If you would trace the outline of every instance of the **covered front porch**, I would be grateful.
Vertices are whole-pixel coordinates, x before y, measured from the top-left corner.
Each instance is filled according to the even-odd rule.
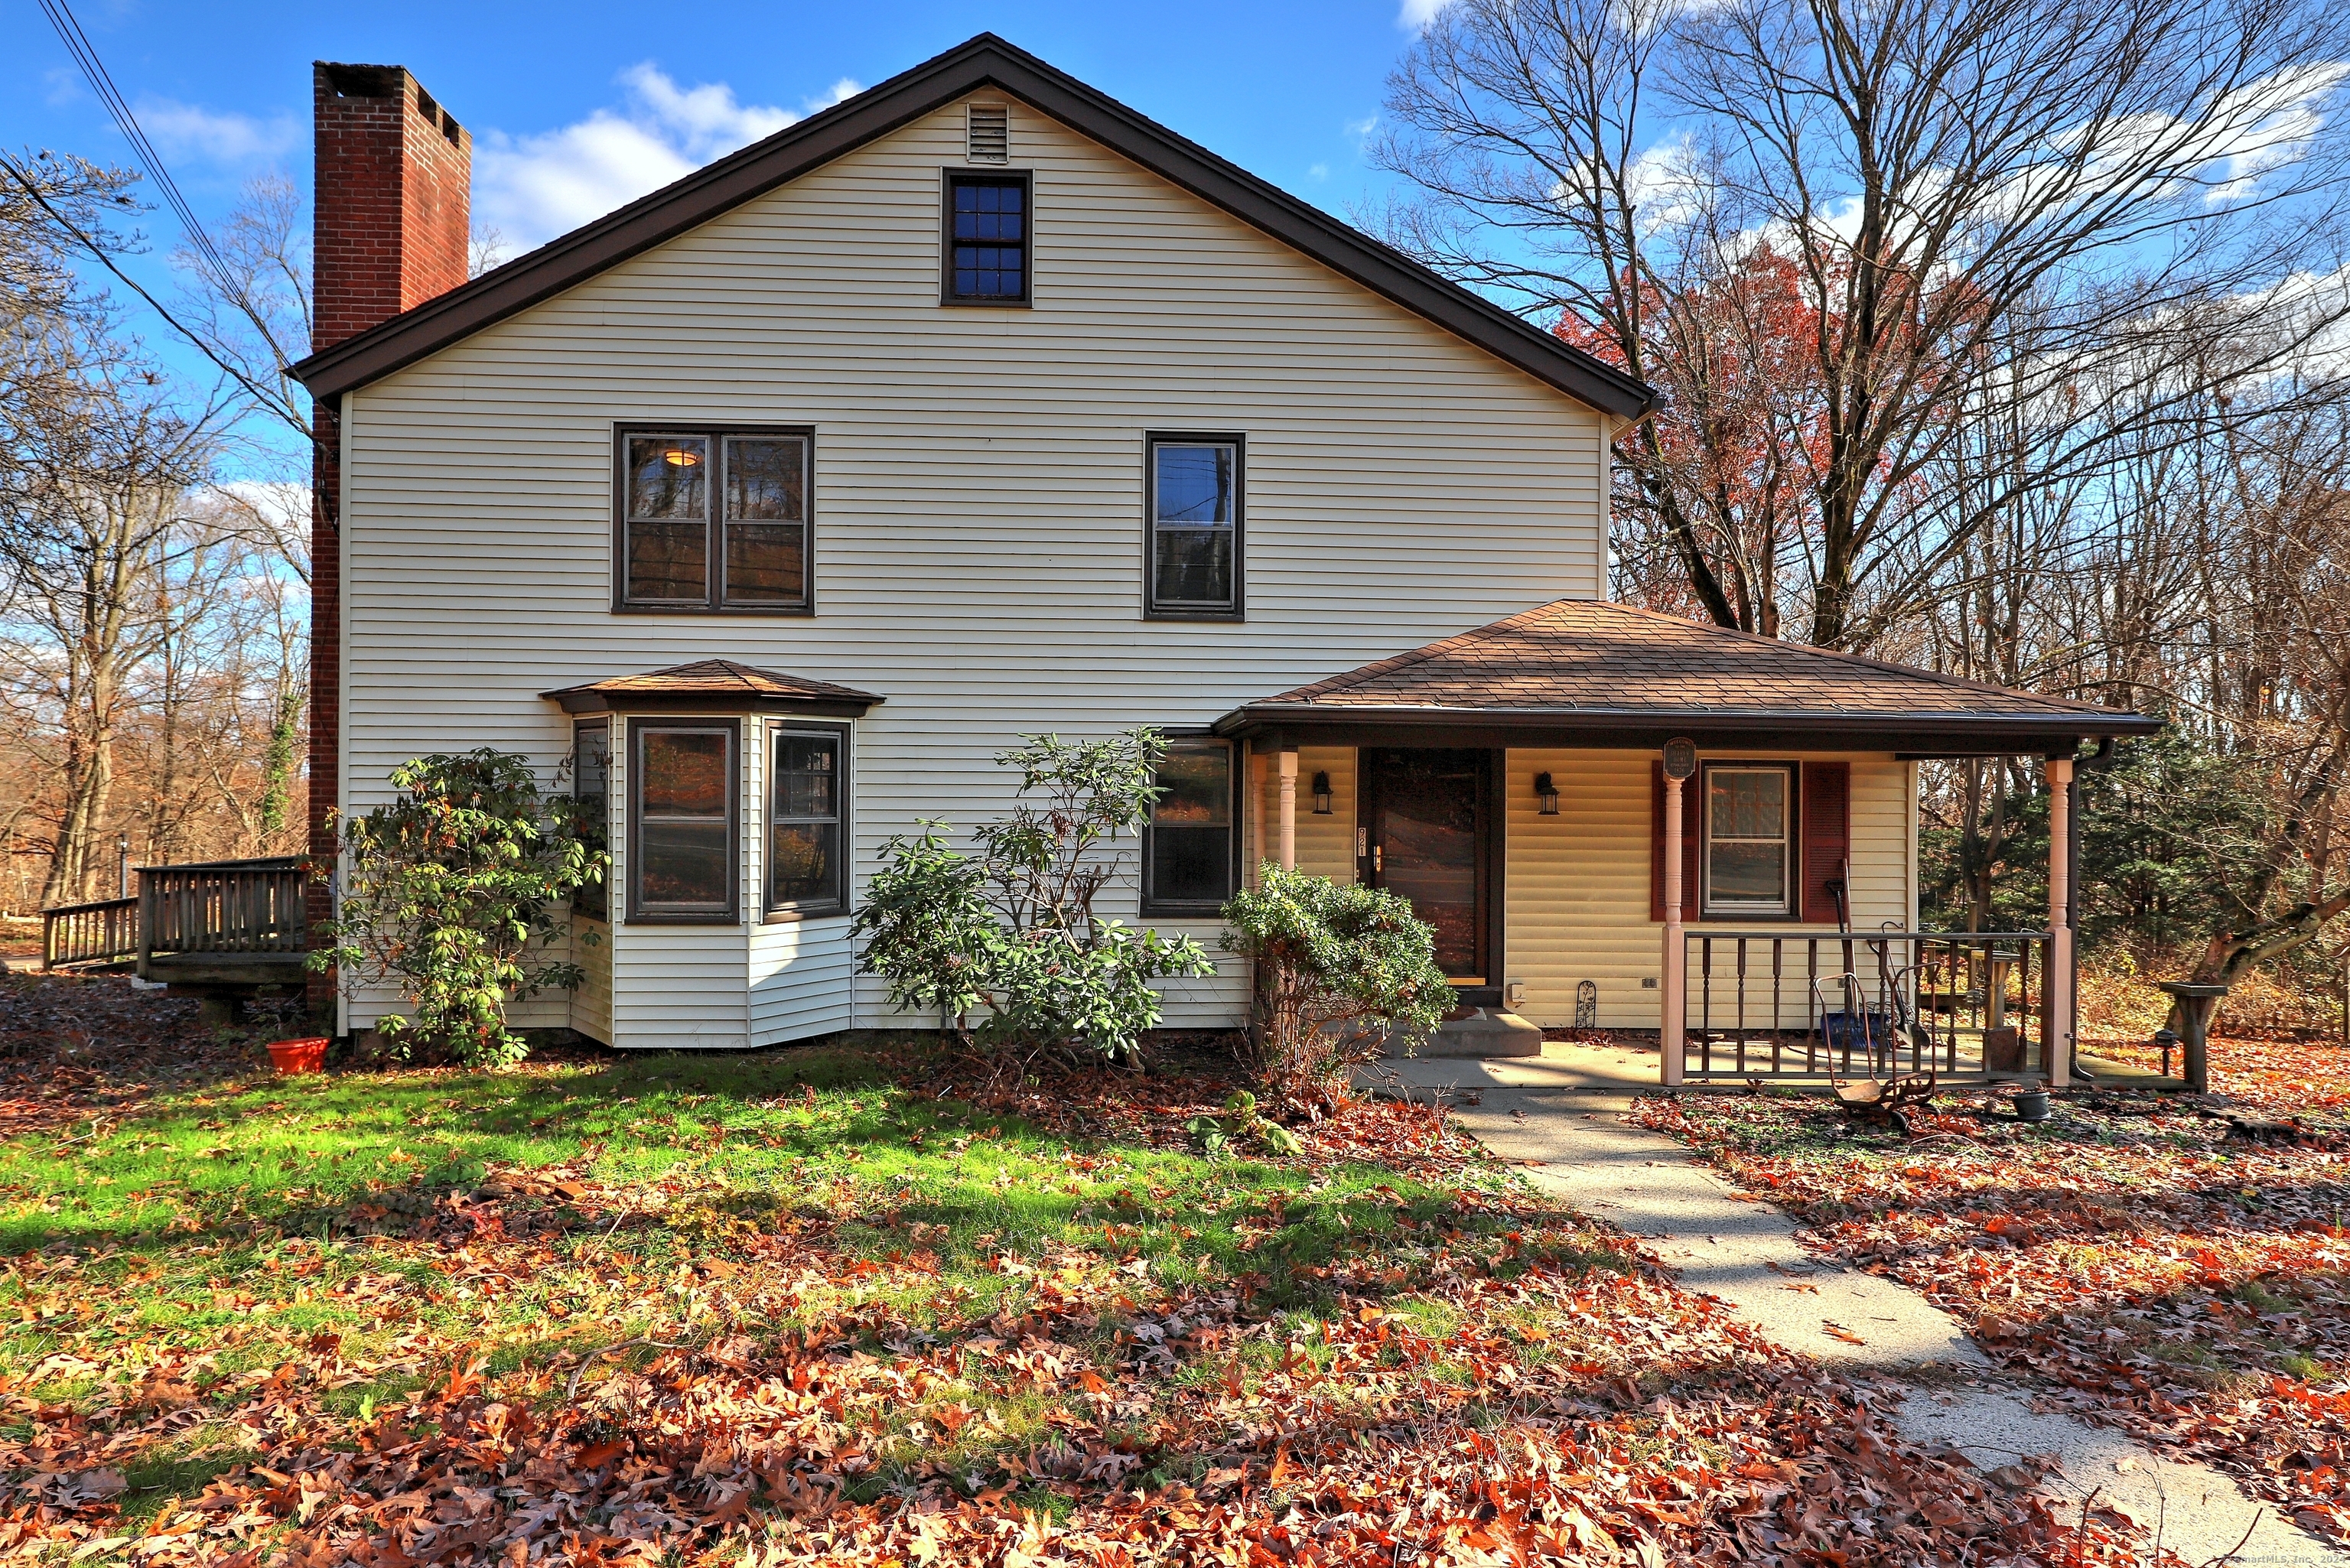
[[[1637,1042],[1654,1054],[1651,1082],[1815,1081],[1932,1070],[1943,1081],[2072,1075],[2072,761],[2085,741],[2153,730],[2146,718],[1713,628],[1613,604],[1564,601],[1235,710],[1216,729],[1246,744],[1246,857],[1396,890],[1436,929],[1439,961],[1490,1031],[1484,1054],[1537,1054],[1544,1037]],[[2021,753],[2042,756],[2052,791],[2051,919],[2043,929],[1984,934],[1925,930],[1918,919],[1917,763],[1927,757]]]

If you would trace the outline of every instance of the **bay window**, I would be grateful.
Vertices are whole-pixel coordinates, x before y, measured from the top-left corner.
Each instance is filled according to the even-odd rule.
[[[828,726],[777,726],[771,731],[771,784],[769,805],[767,909],[771,916],[807,916],[847,911],[846,729]]]
[[[605,851],[609,844],[608,784],[610,752],[610,727],[608,719],[575,724],[573,791],[582,838],[592,851]],[[571,903],[575,910],[600,920],[609,919],[608,870],[604,877],[575,888]]]
[[[643,720],[633,722],[629,778],[629,909],[630,920],[732,923],[737,919],[737,722],[731,720]]]

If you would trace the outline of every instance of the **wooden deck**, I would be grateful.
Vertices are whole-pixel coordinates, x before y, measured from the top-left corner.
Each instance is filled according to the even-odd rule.
[[[141,979],[202,992],[233,994],[304,983],[307,941],[306,913],[306,862],[299,856],[138,867],[139,892],[133,897],[44,909],[44,969],[131,967]]]

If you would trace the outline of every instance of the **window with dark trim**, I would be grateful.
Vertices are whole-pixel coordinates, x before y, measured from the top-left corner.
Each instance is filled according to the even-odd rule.
[[[1031,180],[1026,172],[975,174],[949,171],[944,174],[941,249],[941,300],[947,304],[999,306],[1029,304],[1033,222]]]
[[[1144,835],[1143,913],[1213,915],[1233,894],[1239,878],[1236,773],[1232,744],[1215,738],[1170,740],[1154,779],[1160,792]]]
[[[1706,764],[1702,770],[1704,840],[1701,867],[1704,913],[1784,916],[1791,912],[1791,877],[1794,858],[1795,770],[1789,764],[1730,762]]]
[[[1171,618],[1239,618],[1243,612],[1244,453],[1243,438],[1236,435],[1151,434],[1146,441],[1146,613]]]
[[[843,912],[847,909],[847,731],[840,726],[775,725],[770,728],[767,909],[770,915],[802,917]]]
[[[573,796],[577,807],[581,836],[590,850],[599,852],[608,848],[608,798],[610,726],[608,719],[575,724]],[[609,919],[608,875],[580,886],[573,891],[572,907],[576,911],[601,920]]]
[[[641,719],[632,722],[629,780],[629,910],[630,920],[732,923],[738,918],[738,723],[732,720]]]
[[[810,608],[812,433],[805,429],[728,430],[621,430],[616,456],[616,608],[635,612],[806,614]]]

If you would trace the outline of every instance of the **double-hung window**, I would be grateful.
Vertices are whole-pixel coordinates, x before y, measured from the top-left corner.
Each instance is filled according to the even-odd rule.
[[[1239,436],[1155,434],[1148,439],[1146,463],[1146,610],[1151,615],[1174,618],[1239,618],[1243,612],[1243,443]]]
[[[732,923],[738,918],[736,720],[639,719],[632,722],[629,785],[629,913],[632,920]]]
[[[1709,763],[1704,770],[1703,910],[1706,914],[1786,915],[1792,911],[1791,890],[1794,768],[1786,764]]]
[[[1170,740],[1154,777],[1159,792],[1145,834],[1143,906],[1145,913],[1212,915],[1233,895],[1239,877],[1239,847],[1235,827],[1235,773],[1232,746],[1219,739]]]
[[[619,437],[616,607],[629,611],[806,614],[810,608],[811,433],[806,431],[649,430],[621,431]]]
[[[604,851],[608,846],[608,787],[610,748],[610,721],[576,723],[573,767],[573,794],[582,838],[591,851]],[[583,883],[573,891],[573,909],[598,919],[608,919],[608,871],[604,877]]]
[[[1030,176],[1017,172],[974,174],[949,171],[945,176],[941,244],[941,302],[950,305],[1024,306],[1030,303],[1032,217]]]
[[[846,731],[833,726],[775,726],[771,731],[772,780],[769,816],[768,911],[772,915],[805,916],[843,912],[847,909],[846,772]]]

